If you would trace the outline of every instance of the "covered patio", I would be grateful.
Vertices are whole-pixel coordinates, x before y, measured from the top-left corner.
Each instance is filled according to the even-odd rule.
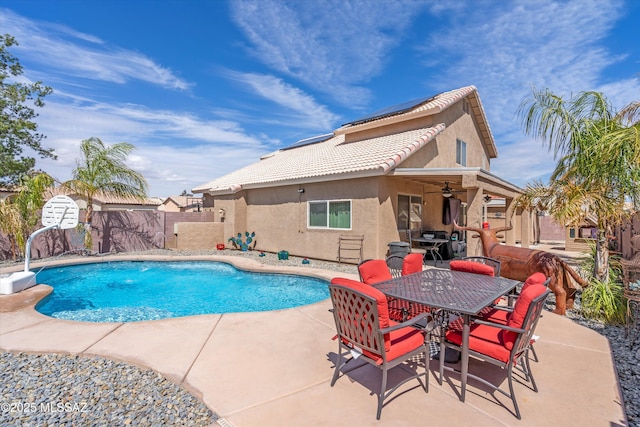
[[[444,199],[459,199],[463,205],[457,223],[478,226],[487,221],[488,204],[495,199],[504,199],[505,203],[503,220],[501,226],[507,227],[511,225],[512,229],[504,233],[505,244],[514,245],[517,241],[527,247],[532,237],[531,212],[516,210],[513,204],[515,199],[521,192],[520,188],[480,168],[397,168],[388,175],[413,184],[423,185],[423,203],[425,207],[422,220],[424,226],[431,228],[443,228],[442,219],[442,209],[438,209],[442,204]],[[481,255],[482,247],[476,242],[471,242],[464,236],[469,244],[467,255]],[[450,223],[444,227],[449,234],[455,230]],[[492,220],[493,226],[498,225]],[[513,212],[513,216],[506,215]]]

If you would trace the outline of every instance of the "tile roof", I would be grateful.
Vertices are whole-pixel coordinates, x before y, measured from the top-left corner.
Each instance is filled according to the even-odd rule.
[[[445,128],[443,124],[424,128],[344,144],[344,135],[339,135],[320,143],[304,146],[294,149],[279,151],[255,163],[193,189],[194,192],[219,192],[224,193],[237,191],[248,186],[258,187],[267,184],[282,184],[314,178],[314,180],[345,178],[345,175],[356,176],[365,176],[382,175],[397,166],[414,152],[425,145]]]
[[[479,125],[480,131],[493,157],[497,156],[497,151],[475,86],[468,86],[431,97],[409,109],[372,118],[370,120],[351,122],[335,130],[332,138],[312,144],[303,144],[294,148],[279,150],[263,157],[260,161],[192,189],[194,193],[226,194],[238,192],[242,189],[316,181],[380,175],[386,174],[445,129],[444,124],[346,143],[345,135],[353,132],[380,127],[418,117],[427,116],[439,113],[467,96],[474,114]]]
[[[202,200],[202,197],[190,196],[169,196],[164,200],[163,204],[167,204],[170,200],[174,202],[177,206],[182,208],[187,207],[194,206],[197,202]]]

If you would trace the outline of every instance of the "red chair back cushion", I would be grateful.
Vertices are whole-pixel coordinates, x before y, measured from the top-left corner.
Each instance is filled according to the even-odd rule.
[[[380,326],[379,327],[382,329],[390,326],[390,321],[388,311],[387,298],[382,292],[372,287],[361,282],[345,278],[337,277],[331,280],[331,283],[341,285],[362,293],[370,297],[375,298],[378,310]]]
[[[477,262],[461,260],[454,260],[450,262],[450,269],[455,271],[459,271],[472,273],[477,274],[481,274],[489,276],[495,276],[495,271],[493,267],[488,265]]]
[[[405,256],[403,262],[401,274],[403,275],[407,275],[422,271],[423,261],[423,255],[419,253],[413,253]]]
[[[372,284],[392,279],[392,276],[388,267],[385,260],[377,260],[371,260],[363,263],[358,266],[359,273],[362,280],[365,284]]]
[[[515,328],[522,328],[524,320],[529,309],[531,302],[537,297],[541,295],[546,291],[546,287],[544,285],[537,283],[533,283],[521,292],[517,299],[512,312],[507,322],[507,326]],[[502,335],[504,345],[507,349],[511,350],[517,338],[518,334],[514,332],[503,330]]]
[[[533,284],[542,284],[546,281],[547,277],[542,273],[540,272],[536,272],[527,278],[523,285],[521,292],[523,291],[528,287]]]

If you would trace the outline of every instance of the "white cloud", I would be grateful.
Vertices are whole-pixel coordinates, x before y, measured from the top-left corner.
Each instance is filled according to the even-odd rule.
[[[328,93],[341,103],[354,107],[365,105],[371,97],[369,90],[359,86],[379,74],[386,64],[389,51],[400,43],[403,31],[407,28],[416,12],[423,7],[419,1],[387,1],[345,0],[286,2],[271,0],[238,0],[231,3],[232,16],[252,44],[250,49],[256,57],[276,71],[295,78],[316,89]]]
[[[290,85],[278,78],[273,76],[253,73],[240,73],[230,71],[226,73],[228,77],[242,83],[245,86],[251,88],[254,93],[263,98],[284,108],[283,120],[285,121],[284,125],[300,128],[305,128],[314,130],[327,131],[333,130],[339,117],[324,106],[317,103],[315,99],[301,90]],[[274,113],[272,110],[265,118],[269,120]]]
[[[40,113],[38,120],[39,127],[47,136],[42,145],[47,148],[54,148],[59,160],[37,159],[37,167],[45,170],[62,182],[68,179],[79,155],[79,146],[82,140],[95,136],[110,144],[125,141],[137,147],[128,163],[147,178],[153,195],[167,196],[211,180],[212,176],[222,175],[255,160],[261,155],[272,150],[259,139],[247,133],[235,122],[224,120],[211,120],[180,111],[155,110],[135,105],[118,105],[98,103],[86,98],[66,97],[56,93]]]
[[[5,9],[0,9],[0,28],[15,37],[20,45],[12,49],[24,60],[28,60],[46,66],[49,71],[55,70],[62,71],[67,75],[122,84],[131,80],[139,80],[166,88],[187,90],[192,84],[174,75],[172,71],[162,66],[140,53],[108,45],[97,38],[60,25],[56,25],[30,20]]]
[[[515,116],[518,107],[524,98],[530,94],[532,84],[539,89],[548,88],[555,93],[566,96],[584,90],[604,90],[606,96],[619,97],[619,93],[638,87],[638,82],[625,81],[599,86],[605,69],[623,59],[610,53],[601,43],[621,15],[623,3],[618,0],[573,1],[523,0],[524,1],[468,3],[469,8],[459,8],[454,15],[442,13],[446,8],[440,4],[435,10],[441,18],[450,20],[445,31],[434,33],[424,43],[425,65],[440,72],[425,84],[438,90],[445,90],[470,84],[477,86],[498,146],[500,158],[492,161],[493,172],[520,185],[531,179],[547,180],[556,163],[541,142],[522,137],[520,118]]]

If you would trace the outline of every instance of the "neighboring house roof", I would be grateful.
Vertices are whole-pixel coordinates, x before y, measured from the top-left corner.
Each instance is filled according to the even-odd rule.
[[[247,188],[257,188],[269,186],[383,175],[388,173],[399,165],[413,153],[426,145],[446,128],[443,124],[345,143],[345,135],[354,132],[439,113],[467,96],[491,157],[495,157],[497,153],[494,142],[475,87],[470,86],[437,95],[409,108],[394,112],[388,112],[381,116],[370,116],[366,119],[345,124],[333,133],[322,137],[300,141],[287,149],[280,150],[265,156],[258,162],[196,187],[192,191],[196,193],[208,193],[213,195],[234,193]]]
[[[167,205],[166,204],[171,201],[180,208],[186,208],[195,206],[198,201],[203,200],[199,197],[189,196],[170,196],[164,200],[163,204]]]
[[[130,205],[153,206],[158,206],[162,204],[164,199],[156,197],[149,197],[141,199],[134,197],[125,197],[104,193],[99,193],[94,196],[93,201],[94,204],[107,205]],[[45,194],[45,199],[58,195],[67,195],[73,198],[81,198],[76,194],[71,192],[61,187],[55,187],[47,190]]]

